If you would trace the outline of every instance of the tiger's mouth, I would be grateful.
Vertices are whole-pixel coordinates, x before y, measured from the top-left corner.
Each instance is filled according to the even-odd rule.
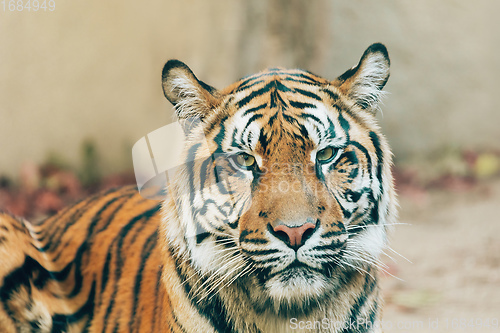
[[[341,268],[340,264],[345,244],[339,248],[335,246],[336,254],[325,255],[327,254],[317,255],[322,257],[327,256],[329,261],[318,262],[310,259],[311,255],[307,253],[303,254],[295,253],[294,258],[288,264],[278,268],[259,268],[256,270],[257,274],[262,282],[273,280],[273,279],[285,285],[291,283],[295,283],[301,280],[305,281],[319,277],[330,278],[336,274]]]

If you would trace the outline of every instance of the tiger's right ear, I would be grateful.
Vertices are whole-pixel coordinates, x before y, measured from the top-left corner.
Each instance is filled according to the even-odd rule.
[[[219,104],[219,96],[216,89],[197,79],[188,66],[182,62],[177,60],[169,60],[165,65],[162,72],[162,84],[165,97],[172,103],[175,108],[177,117],[180,119],[195,118],[202,119],[209,114],[212,109]]]

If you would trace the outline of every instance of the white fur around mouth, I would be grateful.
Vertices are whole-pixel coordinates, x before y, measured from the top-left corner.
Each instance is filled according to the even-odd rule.
[[[324,293],[327,286],[327,280],[324,275],[302,264],[301,266],[287,268],[282,271],[268,280],[265,285],[271,297],[276,301],[280,302],[285,301],[290,302],[303,300],[304,298],[317,297]]]

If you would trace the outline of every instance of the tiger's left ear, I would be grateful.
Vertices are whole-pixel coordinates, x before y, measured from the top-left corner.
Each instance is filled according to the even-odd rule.
[[[169,60],[165,65],[162,72],[162,84],[165,97],[174,105],[178,119],[196,118],[201,120],[207,116],[219,102],[217,90],[201,81],[197,79],[189,67],[179,60]]]
[[[350,69],[333,81],[333,84],[339,88],[342,92],[350,98],[363,109],[376,113],[378,104],[383,94],[382,89],[385,85],[390,75],[389,71],[390,61],[387,49],[383,44],[375,43],[368,47],[361,58],[358,65]]]

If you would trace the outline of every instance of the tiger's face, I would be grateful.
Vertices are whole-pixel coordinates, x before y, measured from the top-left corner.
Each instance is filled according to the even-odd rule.
[[[233,283],[242,284],[258,310],[273,309],[276,313],[298,308],[301,313],[320,305],[323,299],[331,296],[343,277],[353,271],[366,271],[376,264],[385,242],[387,224],[392,218],[394,206],[389,149],[375,122],[375,109],[388,76],[389,61],[385,48],[377,43],[366,51],[358,65],[332,82],[300,70],[271,69],[246,78],[219,92],[198,80],[184,64],[174,61],[166,64],[163,74],[165,95],[174,104],[186,131],[185,162],[170,189],[176,208],[178,228],[166,235],[191,261],[193,266],[213,284],[213,291]]]

